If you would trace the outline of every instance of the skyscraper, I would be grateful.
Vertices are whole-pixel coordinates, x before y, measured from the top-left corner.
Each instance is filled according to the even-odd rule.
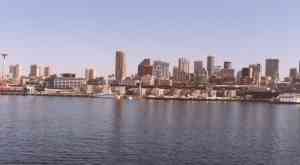
[[[299,63],[299,69],[298,67],[299,71],[298,71],[300,74],[300,60]]]
[[[297,68],[291,68],[289,73],[289,77],[291,80],[295,80],[297,77],[298,73]]]
[[[197,75],[198,75],[202,72],[203,68],[203,62],[201,61],[194,61],[194,74]]]
[[[266,76],[271,77],[273,81],[274,80],[279,80],[279,59],[266,59]]]
[[[224,69],[232,69],[232,62],[228,61],[225,61],[224,64]]]
[[[95,80],[96,78],[96,74],[95,69],[91,68],[87,68],[85,71],[85,79],[88,80]]]
[[[10,65],[9,68],[9,72],[11,76],[11,78],[15,81],[19,81],[21,76],[21,68],[19,64],[15,65]]]
[[[184,81],[189,80],[189,73],[190,73],[189,69],[190,65],[188,64],[190,64],[188,60],[182,57],[183,58],[179,58],[178,63],[178,69],[177,74],[179,75],[175,76],[178,78],[176,80],[180,81]]]
[[[126,56],[124,52],[119,50],[117,51],[116,52],[115,70],[115,73],[116,81],[120,83],[120,82],[126,78],[127,74],[127,69]]]
[[[210,77],[214,74],[215,68],[215,57],[213,56],[208,56],[207,59],[207,69],[208,77]]]
[[[157,79],[169,79],[169,63],[161,61],[154,61],[153,64],[153,76]]]
[[[249,68],[253,69],[252,70],[252,75],[251,75],[253,82],[254,83],[258,86],[260,85],[261,77],[261,69],[262,71],[261,66],[260,64],[252,64],[248,66],[250,67]]]
[[[148,58],[144,59],[138,66],[138,76],[140,77],[144,76],[145,71],[145,67],[149,68],[149,67],[151,64],[151,60]]]
[[[30,72],[29,77],[35,78],[43,76],[42,75],[42,67],[35,64],[33,65],[31,65],[30,68]]]
[[[46,66],[44,69],[44,75],[45,77],[49,77],[52,73],[51,72],[51,67],[50,66]]]

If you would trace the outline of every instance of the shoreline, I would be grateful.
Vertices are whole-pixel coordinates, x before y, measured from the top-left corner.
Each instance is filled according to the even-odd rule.
[[[175,97],[171,98],[161,97],[148,97],[150,96],[142,97],[130,96],[124,95],[126,96],[123,96],[119,99],[128,99],[128,97],[132,97],[134,101],[135,100],[143,99],[146,100],[153,100],[170,101],[174,100],[179,101],[185,101],[212,102],[231,102],[256,103],[260,103],[279,104],[300,104],[300,103],[287,102],[283,102],[275,101],[271,99],[252,99],[232,98],[185,98]],[[51,97],[69,97],[88,98],[93,98],[97,99],[97,98],[96,96],[87,94],[30,94],[12,93],[0,93],[0,96],[32,96]],[[114,99],[118,99],[116,98],[111,98]],[[102,99],[100,98],[98,98],[98,99]]]

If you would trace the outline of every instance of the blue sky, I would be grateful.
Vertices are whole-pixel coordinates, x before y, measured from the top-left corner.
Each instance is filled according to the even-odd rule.
[[[217,62],[221,65],[223,60],[233,60],[233,66],[238,69],[251,63],[264,63],[264,59],[270,57],[280,58],[282,75],[287,75],[289,67],[297,67],[299,61],[300,25],[300,2],[296,0],[253,0],[249,1],[235,0],[153,0],[149,1],[141,0],[109,0],[105,1],[99,0],[28,0],[24,1],[10,0],[0,0],[0,51],[9,53],[8,63],[20,63],[27,72],[30,64],[36,63],[46,65],[51,64],[57,72],[70,72],[83,73],[85,67],[95,67],[99,75],[112,73],[114,68],[114,53],[117,48],[126,51],[130,74],[135,72],[138,63],[145,57],[153,59],[168,61],[172,64],[176,64],[177,58],[182,56],[187,58],[191,61],[196,60],[205,60],[208,54],[214,54],[217,58]]]

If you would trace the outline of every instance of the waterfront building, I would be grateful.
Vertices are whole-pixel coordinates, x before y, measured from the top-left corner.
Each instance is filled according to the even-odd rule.
[[[265,75],[268,77],[271,77],[273,81],[279,80],[279,59],[266,59],[266,68],[265,72],[266,71]]]
[[[95,69],[91,68],[87,68],[85,71],[85,79],[89,81],[91,80],[95,80],[96,78],[96,73]]]
[[[52,73],[51,67],[50,66],[46,66],[45,68],[44,66],[44,77],[50,77]]]
[[[42,67],[38,65],[34,64],[35,65],[31,65],[30,68],[30,72],[29,77],[33,78],[37,78],[43,76],[42,73]]]
[[[117,82],[120,83],[126,78],[127,74],[127,69],[126,56],[124,52],[119,50],[116,52],[115,67],[115,77]]]
[[[141,77],[147,74],[151,74],[152,76],[152,70],[150,70],[154,68],[151,66],[151,60],[148,58],[144,59],[138,66],[138,76]]]
[[[215,72],[215,57],[213,56],[208,56],[207,59],[207,69],[208,77],[211,77]]]
[[[142,86],[154,86],[155,81],[153,77],[154,76],[148,75],[143,75],[145,76],[141,77],[141,80]]]
[[[153,64],[153,75],[155,79],[169,79],[170,75],[169,70],[169,63],[161,61],[154,61]]]
[[[15,64],[17,65],[10,65],[9,68],[9,72],[11,79],[15,81],[15,82],[19,82],[21,77],[21,68],[19,64]]]
[[[165,80],[157,79],[156,81],[155,79],[155,84],[157,87],[170,88],[172,87],[173,83],[173,81],[171,80]]]
[[[86,79],[82,78],[76,78],[76,75],[71,73],[65,73],[60,75],[62,76],[60,77],[56,77],[54,76],[47,79],[46,83],[46,87],[52,89],[75,89],[79,90],[85,88],[87,83]]]

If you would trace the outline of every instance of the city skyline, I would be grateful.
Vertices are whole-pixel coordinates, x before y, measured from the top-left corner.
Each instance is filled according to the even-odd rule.
[[[260,1],[242,2],[238,1],[212,2],[191,1],[187,2],[177,1],[160,1],[142,2],[133,0],[128,2],[107,2],[101,1],[75,2],[67,0],[63,1],[40,2],[33,0],[18,2],[4,0],[1,4],[2,10],[5,14],[0,16],[2,24],[0,34],[2,39],[0,50],[10,54],[7,64],[21,64],[26,70],[30,64],[55,64],[55,70],[65,72],[75,72],[84,75],[84,67],[94,67],[100,75],[106,75],[112,73],[114,61],[114,51],[119,48],[125,51],[128,56],[128,73],[136,73],[136,67],[142,58],[147,57],[156,60],[168,61],[173,66],[177,64],[178,57],[185,57],[191,61],[204,60],[208,54],[216,55],[216,63],[221,65],[223,61],[229,60],[233,62],[233,67],[240,69],[250,63],[264,63],[265,58],[279,58],[281,62],[281,77],[289,75],[289,67],[295,67],[299,64],[292,59],[297,59],[299,51],[297,44],[300,38],[297,29],[299,25],[296,17],[300,12],[294,7],[300,2],[282,1]]]
[[[300,61],[298,61],[298,68],[293,66],[289,68],[289,74],[282,76],[280,64],[281,59],[275,58],[266,58],[263,63],[259,62],[255,64],[250,63],[240,68],[235,68],[233,62],[228,60],[221,63],[216,63],[216,56],[208,55],[205,60],[199,60],[191,61],[184,57],[178,57],[178,63],[172,66],[169,61],[165,61],[153,59],[146,57],[141,60],[140,63],[135,66],[136,70],[132,73],[128,73],[127,56],[123,50],[117,49],[115,53],[115,62],[113,70],[109,74],[105,75],[101,74],[101,76],[94,67],[84,67],[84,73],[77,73],[73,71],[68,72],[62,71],[54,71],[53,66],[48,65],[34,64],[30,64],[28,72],[24,72],[24,67],[19,64],[10,64],[4,68],[6,75],[11,74],[11,70],[15,67],[19,67],[18,72],[18,77],[23,76],[35,77],[44,76],[48,77],[52,74],[73,73],[79,75],[79,77],[105,77],[115,75],[117,80],[120,81],[124,80],[127,77],[133,76],[137,76],[141,77],[145,71],[141,69],[148,66],[151,67],[154,73],[149,73],[158,79],[156,71],[157,65],[163,65],[158,68],[165,67],[164,75],[167,79],[171,76],[176,79],[183,80],[182,76],[185,77],[192,73],[198,75],[202,67],[206,73],[209,78],[209,70],[212,69],[211,73],[216,71],[222,69],[229,70],[224,74],[229,74],[235,77],[238,77],[239,72],[246,68],[251,68],[256,71],[256,65],[259,65],[259,72],[262,74],[259,76],[268,76],[278,80],[283,80],[286,78],[291,77],[291,74],[296,74],[300,73]],[[232,69],[233,73],[229,73]],[[186,73],[188,75],[181,75]],[[203,63],[206,62],[206,65]]]

